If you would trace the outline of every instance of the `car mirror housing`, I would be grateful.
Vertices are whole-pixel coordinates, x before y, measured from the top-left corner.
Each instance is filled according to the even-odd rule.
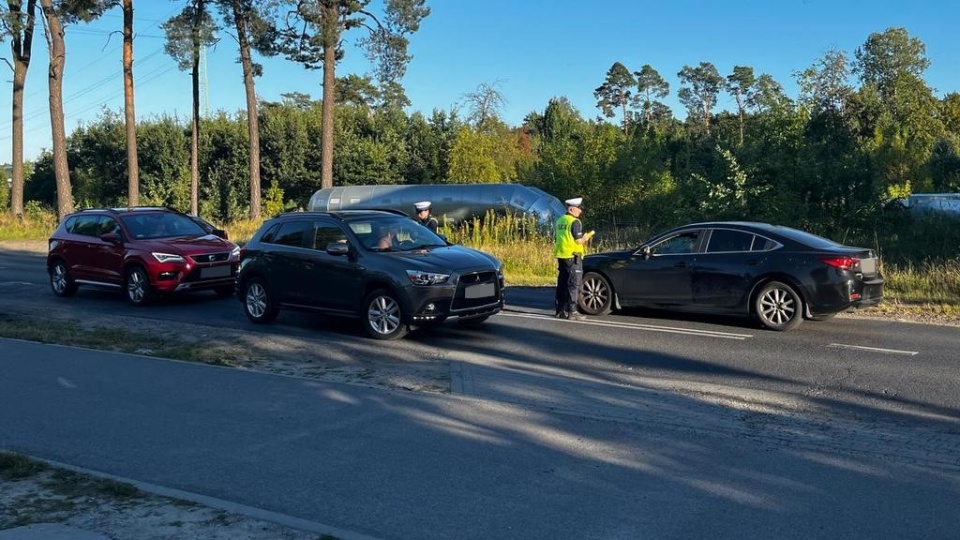
[[[350,252],[350,247],[348,243],[342,242],[334,242],[326,245],[326,252],[331,255],[337,256],[344,255],[348,255]]]
[[[117,244],[123,243],[119,234],[114,232],[106,233],[100,236],[101,240],[112,243]]]

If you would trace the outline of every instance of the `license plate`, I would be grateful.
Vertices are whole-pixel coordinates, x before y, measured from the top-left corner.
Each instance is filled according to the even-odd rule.
[[[871,275],[876,273],[877,262],[875,258],[866,258],[864,259],[860,259],[860,263],[861,271],[864,274]]]
[[[201,268],[200,273],[201,279],[207,279],[225,277],[229,277],[232,273],[232,267],[229,265],[222,265],[213,267]]]
[[[464,297],[468,299],[473,299],[491,297],[495,295],[495,285],[492,283],[482,283],[484,284],[479,284],[467,286],[464,291]]]

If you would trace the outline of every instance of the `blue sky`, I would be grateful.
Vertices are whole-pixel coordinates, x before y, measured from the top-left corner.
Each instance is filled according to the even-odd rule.
[[[517,126],[530,111],[542,111],[550,98],[564,96],[588,119],[600,115],[592,90],[601,84],[610,65],[619,61],[635,72],[644,64],[651,64],[671,85],[668,103],[680,119],[687,114],[675,99],[679,84],[676,74],[685,66],[711,61],[724,76],[736,65],[752,66],[757,74],[769,73],[796,98],[795,72],[814,64],[828,49],[841,49],[851,56],[870,34],[900,25],[925,43],[931,64],[925,78],[939,96],[960,91],[960,38],[953,37],[960,22],[960,3],[928,0],[686,0],[589,2],[580,0],[427,0],[433,11],[410,41],[413,59],[403,82],[414,111],[451,110],[482,84],[493,84],[507,100],[501,115],[507,123]],[[95,122],[104,108],[122,113],[121,38],[122,13],[116,8],[94,23],[68,27],[64,100],[67,133],[84,122]],[[134,74],[137,118],[147,119],[166,114],[188,119],[190,112],[190,76],[163,52],[164,34],[158,25],[181,10],[182,1],[135,0]],[[25,120],[25,158],[30,160],[51,147],[47,98],[47,53],[42,33],[37,34],[26,89]],[[218,45],[207,52],[209,110],[239,111],[245,106],[242,79],[234,41],[224,32]],[[264,59],[264,76],[257,80],[257,94],[264,100],[279,101],[283,93],[300,92],[319,98],[322,73],[281,58]],[[1,92],[5,105],[0,106],[0,163],[10,162],[10,72],[8,68]],[[366,73],[370,67],[362,54],[349,49],[336,74]],[[721,94],[719,108],[732,107],[732,100]],[[0,44],[0,57],[9,58],[9,44]]]

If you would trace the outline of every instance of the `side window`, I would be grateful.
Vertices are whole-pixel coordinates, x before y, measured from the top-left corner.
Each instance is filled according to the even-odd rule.
[[[304,241],[308,234],[313,232],[313,226],[312,222],[304,221],[293,221],[282,224],[275,238],[272,243],[294,247],[306,247]]]
[[[710,253],[725,252],[741,252],[750,251],[753,243],[754,234],[726,229],[714,229],[711,234],[708,246],[706,251]]]
[[[651,249],[651,254],[657,255],[680,254],[686,254],[693,253],[697,246],[697,242],[701,231],[687,231],[671,237],[655,245]]]
[[[321,251],[325,251],[328,244],[347,241],[347,237],[339,226],[329,223],[318,222],[314,224],[315,226],[314,230],[312,248]]]
[[[118,222],[114,219],[110,217],[101,217],[99,224],[99,236],[106,234],[113,233],[120,234],[121,230]]]
[[[760,236],[756,236],[750,251],[768,251],[773,249],[777,247],[777,243],[772,240]]]
[[[260,241],[264,243],[273,243],[277,233],[280,229],[280,225],[278,224],[273,226],[262,236]]]
[[[99,216],[93,215],[87,215],[85,216],[79,216],[74,223],[70,232],[74,234],[89,236],[99,236]]]
[[[77,223],[79,218],[75,217],[70,217],[72,218],[68,218],[64,224],[64,230],[69,233],[73,234]]]

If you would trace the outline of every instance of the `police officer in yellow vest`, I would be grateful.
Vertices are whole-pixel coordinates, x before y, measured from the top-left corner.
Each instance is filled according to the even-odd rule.
[[[586,319],[577,310],[583,272],[582,261],[585,251],[584,245],[592,239],[594,231],[584,233],[580,220],[582,199],[578,197],[566,200],[567,213],[556,222],[554,255],[558,261],[558,277],[555,298],[555,314],[558,318],[577,320]]]

